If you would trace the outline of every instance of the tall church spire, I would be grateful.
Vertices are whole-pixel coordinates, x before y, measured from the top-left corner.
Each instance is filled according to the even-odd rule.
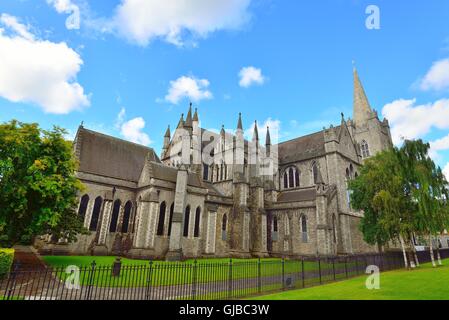
[[[361,124],[368,120],[372,112],[372,110],[366,95],[365,91],[359,78],[357,70],[355,65],[353,69],[354,81],[354,91],[353,112],[353,116],[355,124]]]

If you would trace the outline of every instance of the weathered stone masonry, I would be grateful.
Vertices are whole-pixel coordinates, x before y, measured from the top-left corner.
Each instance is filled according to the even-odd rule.
[[[77,176],[87,186],[87,191],[80,195],[79,214],[84,217],[84,225],[92,231],[90,235],[80,236],[78,242],[66,246],[40,243],[43,250],[62,250],[68,254],[101,254],[176,260],[191,257],[253,257],[350,254],[377,250],[364,242],[358,226],[362,213],[351,210],[347,182],[356,177],[359,169],[365,159],[392,145],[388,120],[380,121],[376,112],[371,108],[356,70],[354,70],[354,119],[345,119],[342,114],[340,125],[325,128],[321,131],[272,146],[269,129],[263,147],[259,139],[257,122],[252,141],[244,141],[242,119],[240,114],[234,136],[223,130],[218,134],[200,128],[198,113],[190,107],[186,119],[182,115],[172,136],[170,126],[164,136],[164,145],[160,158],[152,149],[98,133],[80,126],[74,142],[74,152],[80,163]],[[278,167],[272,174],[263,173],[262,166],[276,163]],[[200,164],[204,152],[212,156],[213,162]]]

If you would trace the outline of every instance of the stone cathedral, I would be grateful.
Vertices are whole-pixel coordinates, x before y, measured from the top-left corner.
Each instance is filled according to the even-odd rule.
[[[259,137],[257,122],[254,126],[252,141],[245,141],[241,114],[237,118],[235,132],[210,132],[200,127],[198,111],[189,109],[186,117],[182,116],[174,132],[168,126],[160,156],[152,149],[92,131],[80,126],[74,141],[74,151],[80,163],[77,175],[87,189],[80,197],[78,212],[90,234],[79,236],[77,243],[62,245],[41,244],[43,250],[63,250],[68,254],[122,255],[132,257],[176,260],[192,257],[250,257],[354,254],[377,250],[364,242],[358,226],[362,213],[352,210],[347,182],[357,176],[360,167],[365,159],[393,145],[387,119],[380,120],[376,111],[371,108],[357,73],[354,68],[354,86],[353,119],[345,119],[343,113],[340,125],[329,127],[315,133],[277,144],[272,145],[269,128],[265,137]]]

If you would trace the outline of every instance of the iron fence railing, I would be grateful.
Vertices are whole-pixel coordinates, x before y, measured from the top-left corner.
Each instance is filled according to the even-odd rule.
[[[0,299],[55,300],[165,300],[178,299],[221,300],[242,298],[271,291],[304,288],[349,278],[364,274],[368,266],[375,265],[382,271],[404,268],[402,252],[389,252],[391,253],[314,258],[290,259],[236,260],[223,261],[205,260],[189,262],[173,262],[151,261],[137,265],[121,265],[120,275],[112,275],[117,269],[112,266],[99,266],[94,262],[88,266],[74,266],[39,269],[29,269],[16,265],[8,277],[0,281]],[[429,252],[418,252],[421,263],[430,261]],[[440,250],[442,259],[449,257],[449,250]]]

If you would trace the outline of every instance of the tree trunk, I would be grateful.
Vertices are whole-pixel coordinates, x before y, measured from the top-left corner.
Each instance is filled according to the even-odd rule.
[[[439,267],[440,266],[442,266],[442,262],[439,248],[439,243],[437,243],[437,249],[436,247],[437,253],[437,257]]]
[[[400,241],[403,254],[404,261],[405,267],[406,268],[408,269],[409,268],[407,259],[407,255],[406,254],[404,242],[402,236],[399,236],[399,239]]]
[[[435,267],[436,267],[434,256],[433,248],[432,237],[433,236],[429,235],[429,239],[430,255],[432,263],[432,266]]]
[[[413,240],[414,239],[410,240],[411,246],[415,261],[417,267],[421,266],[420,265],[416,250],[416,248],[414,244]]]

